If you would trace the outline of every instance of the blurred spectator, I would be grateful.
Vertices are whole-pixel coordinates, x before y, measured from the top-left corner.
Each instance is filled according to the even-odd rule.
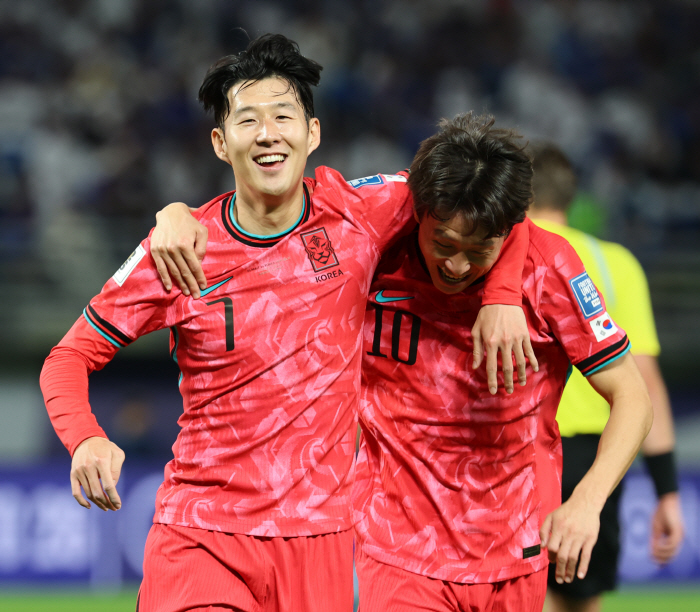
[[[696,40],[700,22],[700,5],[686,1],[578,0],[411,0],[293,0],[38,0],[19,2],[0,1],[0,279],[16,278],[50,287],[54,299],[86,299],[123,260],[152,225],[154,212],[176,198],[197,205],[230,187],[230,173],[212,154],[207,133],[211,124],[196,103],[196,89],[211,60],[244,47],[249,37],[278,30],[299,41],[302,51],[318,59],[325,68],[316,106],[323,125],[323,143],[311,163],[332,165],[352,179],[378,170],[392,172],[408,164],[418,143],[433,131],[438,118],[473,109],[495,114],[503,124],[517,125],[527,138],[545,137],[557,141],[576,164],[583,188],[593,200],[609,203],[608,215],[597,226],[604,237],[613,226],[616,239],[649,260],[669,248],[695,243],[681,238],[700,228],[700,59]]]

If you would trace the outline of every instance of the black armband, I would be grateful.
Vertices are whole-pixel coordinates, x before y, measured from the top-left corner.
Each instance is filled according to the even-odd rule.
[[[644,460],[648,471],[653,481],[658,499],[665,494],[678,491],[678,483],[674,452],[670,451],[659,455],[644,456]]]

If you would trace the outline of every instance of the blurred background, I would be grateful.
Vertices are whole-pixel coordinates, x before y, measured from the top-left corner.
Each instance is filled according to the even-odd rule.
[[[695,580],[700,578],[700,406],[696,391],[700,326],[700,4],[697,0],[252,0],[0,0],[0,307],[0,588],[54,582],[113,589],[138,581],[143,539],[152,515],[152,497],[178,430],[176,420],[181,411],[176,366],[169,361],[166,334],[154,334],[123,350],[109,367],[91,377],[91,400],[99,421],[128,455],[122,489],[135,510],[110,517],[80,509],[69,495],[67,454],[50,427],[37,384],[43,359],[155,222],[154,213],[174,199],[196,206],[234,187],[231,169],[214,157],[209,135],[214,122],[200,110],[195,95],[208,66],[221,56],[243,49],[251,37],[279,31],[299,42],[302,52],[324,66],[315,106],[322,125],[322,147],[310,157],[310,168],[330,164],[349,179],[407,168],[419,142],[434,131],[438,119],[469,110],[493,113],[501,126],[517,127],[527,139],[554,139],[575,162],[581,187],[570,224],[629,247],[648,273],[662,350],[660,361],[671,395],[677,428],[688,536],[676,566],[662,570],[645,560],[645,478],[640,475],[628,494],[625,582]],[[105,547],[118,548],[117,559],[98,553]]]

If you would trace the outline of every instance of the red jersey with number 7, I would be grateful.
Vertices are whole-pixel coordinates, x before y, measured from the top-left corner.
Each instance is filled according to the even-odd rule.
[[[73,351],[87,364],[89,372],[104,365],[120,347],[153,330],[171,328],[171,351],[180,369],[183,412],[178,421],[182,429],[173,447],[174,459],[166,466],[164,482],[157,495],[155,522],[263,536],[302,536],[346,530],[352,526],[350,500],[354,458],[356,410],[360,382],[361,332],[369,286],[380,256],[389,243],[412,226],[412,208],[405,174],[373,176],[348,183],[334,170],[319,167],[316,180],[305,179],[305,204],[296,224],[280,236],[254,236],[243,231],[234,221],[235,194],[224,194],[197,210],[196,217],[208,227],[209,240],[203,265],[209,284],[199,300],[163,289],[145,241],[85,309],[84,314],[47,360],[42,382],[54,426],[71,453],[85,437],[103,435],[87,405],[68,411],[59,393],[52,401],[52,359],[60,359],[61,351]],[[518,262],[512,270],[519,287]]]

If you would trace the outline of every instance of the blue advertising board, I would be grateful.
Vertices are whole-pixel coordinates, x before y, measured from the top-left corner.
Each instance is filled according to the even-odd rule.
[[[122,584],[137,582],[141,579],[144,543],[152,521],[156,491],[163,478],[163,465],[126,463],[119,486],[123,504],[119,512],[104,512],[94,507],[88,511],[77,504],[71,494],[68,479],[70,463],[62,460],[49,464],[0,469],[0,586],[43,583],[61,583],[78,587],[90,585],[96,588],[119,588]],[[622,583],[670,582],[700,580],[700,472],[681,473],[681,494],[686,536],[678,556],[668,566],[660,567],[649,556],[649,525],[656,505],[652,485],[646,474],[633,473],[626,476],[621,508],[622,544],[620,579]]]

